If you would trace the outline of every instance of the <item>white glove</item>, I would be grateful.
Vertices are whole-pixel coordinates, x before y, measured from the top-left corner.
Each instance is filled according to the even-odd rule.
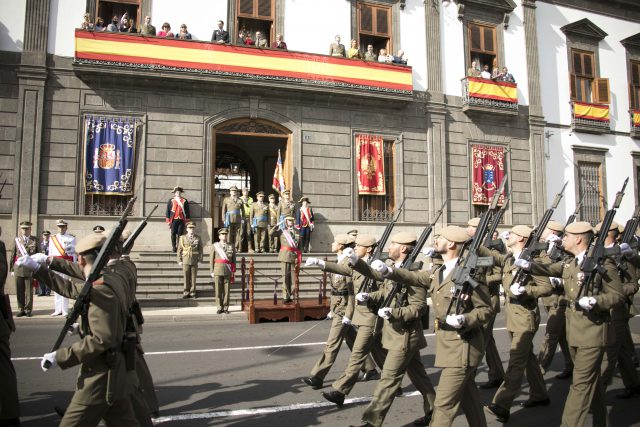
[[[178,265],[181,266],[184,264],[180,261],[179,263],[178,261]]]
[[[507,230],[508,231],[503,231],[500,235],[501,238],[505,240],[507,240],[510,234],[511,233]]]
[[[349,258],[351,265],[355,265],[359,259],[359,258],[355,253],[354,249],[352,248],[345,248],[343,251],[343,255],[344,255]]]
[[[69,336],[71,336],[79,334],[79,323],[75,322],[77,323],[73,323],[72,326],[68,329],[67,334]]]
[[[460,314],[461,315],[447,315],[446,319],[445,320],[446,324],[447,324],[457,329],[459,329],[463,326],[465,322],[465,318],[464,315]]]
[[[524,287],[519,284],[521,283],[514,283],[510,286],[510,290],[513,295],[518,296],[524,294],[526,291]]]
[[[41,265],[45,265],[47,264],[48,256],[42,253],[37,253],[30,256],[30,258],[36,262]]]
[[[318,265],[322,268],[326,267],[325,266],[325,264],[324,260],[318,258],[312,257],[308,257],[304,265],[308,267]]]
[[[358,293],[355,298],[356,298],[357,301],[362,302],[366,302],[369,298],[369,294],[367,293]]]
[[[626,258],[631,258],[633,255],[633,251],[629,245],[629,244],[625,242],[620,244],[620,250],[622,255]]]
[[[40,268],[40,264],[33,260],[30,256],[26,255],[22,255],[16,262],[16,265],[25,267],[27,269],[31,271],[35,272]]]
[[[554,234],[551,234],[547,236],[545,240],[548,243],[552,243],[561,242],[562,240],[563,239]]]
[[[56,357],[55,358],[56,353],[55,352],[51,352],[49,353],[45,353],[41,361],[41,367],[44,372],[48,371],[48,369],[52,368],[56,366],[57,366]],[[51,366],[48,368],[45,367],[45,364],[47,361],[51,363]]]
[[[387,320],[390,318],[392,309],[389,307],[383,307],[378,310],[378,316],[386,320]]]
[[[516,259],[514,263],[515,266],[521,268],[526,271],[528,271],[529,270],[531,266],[531,262],[527,261],[523,259]]]
[[[371,264],[372,269],[378,272],[383,276],[386,276],[392,272],[392,269],[386,265],[383,261],[379,260],[374,260]]]
[[[551,283],[555,288],[559,288],[562,287],[562,283],[561,279],[557,278],[553,277],[555,278],[550,278]]]
[[[342,324],[347,325],[351,325],[351,321],[348,317],[344,316],[343,316],[342,320]]]
[[[423,254],[428,257],[432,257],[435,253],[435,248],[431,247],[427,247],[422,250]]]
[[[327,315],[326,319],[331,319],[333,318],[333,314],[330,310]]]
[[[213,279],[215,277],[214,273],[210,273],[210,275]]]
[[[596,302],[595,298],[591,297],[586,297],[586,296],[579,299],[578,303],[585,311],[589,311],[595,307],[596,303]]]

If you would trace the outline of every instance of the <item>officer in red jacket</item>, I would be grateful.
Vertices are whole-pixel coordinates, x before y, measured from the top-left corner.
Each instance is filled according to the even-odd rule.
[[[177,240],[184,232],[186,223],[189,222],[190,217],[188,201],[181,196],[184,191],[181,187],[177,186],[171,191],[174,193],[174,197],[167,202],[166,221],[171,231],[172,252],[177,252]]]

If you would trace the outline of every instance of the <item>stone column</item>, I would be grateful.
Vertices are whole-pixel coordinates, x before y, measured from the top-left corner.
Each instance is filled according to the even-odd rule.
[[[424,6],[425,10],[426,37],[427,81],[427,87],[429,92],[433,92],[442,93],[442,70],[441,47],[440,12],[441,2],[426,1]]]

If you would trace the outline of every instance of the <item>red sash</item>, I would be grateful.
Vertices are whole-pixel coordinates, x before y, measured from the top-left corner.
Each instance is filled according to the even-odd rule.
[[[281,246],[281,248],[279,249],[292,252],[296,253],[298,265],[301,265],[302,254],[300,249],[287,246]]]
[[[218,263],[225,264],[229,266],[232,274],[231,275],[230,282],[233,283],[234,281],[234,275],[236,271],[236,267],[235,263],[230,262],[232,261],[221,259],[216,259],[215,258],[214,263]]]

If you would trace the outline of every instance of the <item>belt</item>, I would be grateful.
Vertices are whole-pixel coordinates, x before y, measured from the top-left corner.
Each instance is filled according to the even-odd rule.
[[[434,330],[437,331],[437,330],[450,331],[459,332],[460,330],[450,325],[443,321],[437,320],[439,319],[434,319]]]
[[[510,304],[519,305],[525,308],[530,310],[534,310],[535,309],[535,305],[521,302],[517,298],[509,297],[509,302]]]
[[[347,296],[349,295],[349,291],[348,290],[344,290],[340,291],[332,290],[332,296]]]

